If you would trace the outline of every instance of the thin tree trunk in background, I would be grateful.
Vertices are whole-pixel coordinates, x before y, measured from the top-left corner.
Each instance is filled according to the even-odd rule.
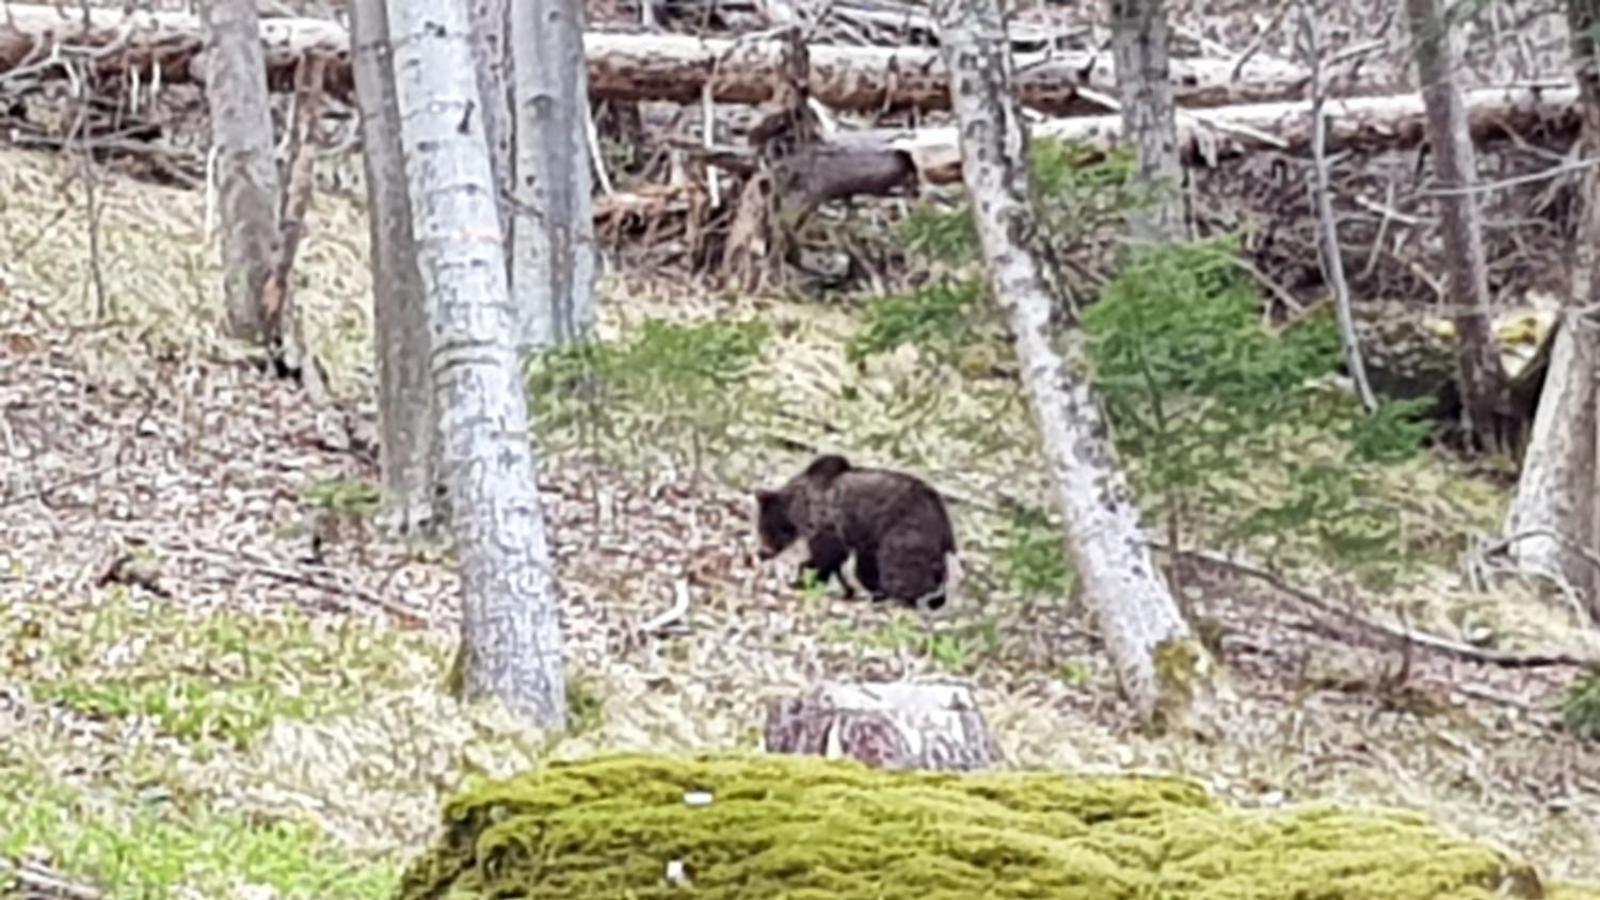
[[[222,262],[228,328],[235,337],[257,343],[274,345],[282,323],[270,321],[263,308],[263,291],[270,273],[278,237],[279,180],[274,157],[273,134],[259,22],[254,0],[212,0],[204,5],[206,95],[211,121],[212,144],[217,148],[218,207],[222,236]]]
[[[583,8],[580,0],[526,0],[515,7],[511,27],[515,77],[515,166],[512,283],[522,320],[522,346],[540,348],[566,344],[587,334],[595,319],[595,254],[592,217],[591,175],[587,137],[588,82],[583,39]]]
[[[514,160],[514,130],[512,122],[512,98],[513,78],[510,45],[511,0],[470,0],[469,13],[472,30],[474,63],[481,103],[484,131],[489,148],[496,192],[496,206],[503,234],[510,236],[511,217],[505,197],[511,188]],[[508,252],[508,279],[511,275],[510,257]],[[513,282],[512,295],[517,293]]]
[[[974,213],[992,295],[1008,317],[1030,403],[1057,487],[1057,498],[1066,526],[1066,545],[1125,695],[1144,722],[1167,725],[1194,724],[1189,715],[1211,698],[1209,658],[1194,638],[1151,554],[1126,476],[1120,469],[1103,409],[1088,377],[1086,337],[1077,323],[1058,336],[1051,327],[1052,314],[1068,309],[1058,274],[1043,264],[1033,242],[1039,230],[1031,202],[1029,157],[1020,109],[1009,91],[1012,63],[998,0],[935,0],[933,7],[958,119],[965,185]]]
[[[1301,44],[1311,73],[1311,187],[1313,206],[1318,221],[1319,255],[1325,281],[1333,295],[1343,357],[1358,399],[1368,413],[1376,411],[1378,404],[1365,368],[1338,236],[1338,216],[1332,202],[1333,190],[1327,152],[1326,82],[1324,68],[1324,47],[1320,38],[1320,14],[1312,0],[1296,0],[1299,10]]]
[[[1590,619],[1600,623],[1600,574],[1580,550],[1594,548],[1600,535],[1600,505],[1595,502],[1600,464],[1596,403],[1600,388],[1600,326],[1582,308],[1600,302],[1600,172],[1591,166],[1583,175],[1583,211],[1575,246],[1571,285],[1517,487],[1505,524],[1510,554],[1524,572],[1558,577],[1586,594]],[[1600,0],[1567,0],[1568,21],[1583,128],[1582,148],[1587,159],[1600,157],[1600,14]]]
[[[1426,116],[1425,126],[1436,181],[1445,194],[1437,198],[1444,255],[1447,265],[1447,297],[1458,310],[1453,316],[1458,342],[1458,379],[1469,433],[1483,448],[1501,448],[1509,440],[1505,376],[1493,336],[1485,252],[1481,234],[1477,195],[1472,191],[1477,181],[1474,149],[1469,128],[1469,118],[1458,78],[1459,52],[1454,30],[1441,11],[1440,0],[1405,0]]]
[[[353,0],[350,9],[352,36],[352,67],[360,109],[373,288],[374,343],[378,384],[384,517],[388,525],[401,533],[427,534],[448,524],[448,505],[439,495],[438,445],[429,364],[430,335],[426,299],[417,264],[392,65],[386,0]]]
[[[1153,190],[1152,203],[1130,214],[1130,230],[1136,239],[1152,242],[1182,241],[1187,233],[1184,214],[1183,169],[1178,154],[1173,88],[1169,72],[1168,25],[1164,0],[1110,0],[1113,51],[1124,139],[1135,148],[1140,178]]]
[[[481,117],[472,113],[479,100],[466,11],[457,5],[426,0],[388,0],[396,91],[418,258],[432,325],[431,363],[445,477],[451,499],[464,600],[461,652],[463,694],[470,699],[492,696],[531,721],[554,730],[564,728],[567,716],[564,652],[552,562],[533,457],[528,412],[515,345],[516,312],[508,293],[502,237],[494,202],[492,169]]]

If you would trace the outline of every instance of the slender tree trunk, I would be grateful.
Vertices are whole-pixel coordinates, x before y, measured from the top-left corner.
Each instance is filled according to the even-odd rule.
[[[282,324],[269,321],[263,306],[263,292],[274,260],[278,231],[279,178],[274,158],[273,135],[259,22],[254,0],[211,0],[204,5],[206,95],[211,119],[212,141],[218,151],[217,171],[227,325],[235,338],[272,345]]]
[[[514,8],[511,29],[514,48],[516,169],[512,280],[523,324],[521,332],[523,346],[546,347],[569,343],[592,328],[596,313],[594,293],[595,272],[590,161],[586,134],[588,86],[583,36],[583,8],[580,0],[526,0]]]
[[[439,451],[429,368],[430,340],[427,303],[418,268],[395,91],[386,0],[353,0],[351,7],[352,66],[361,118],[369,229],[369,248],[373,278],[374,347],[377,360],[384,517],[399,533],[427,533],[448,523],[447,505],[440,496]]]
[[[1586,593],[1591,619],[1600,623],[1600,574],[1581,551],[1594,548],[1600,535],[1600,512],[1595,481],[1600,471],[1596,403],[1600,390],[1600,324],[1580,309],[1600,302],[1600,173],[1591,167],[1584,175],[1583,214],[1576,242],[1571,290],[1554,347],[1517,488],[1506,523],[1511,555],[1525,572],[1559,577]],[[1568,19],[1583,128],[1583,151],[1589,159],[1600,154],[1600,0],[1567,0]]]
[[[1153,189],[1152,203],[1129,216],[1134,238],[1155,243],[1183,240],[1187,232],[1184,214],[1183,169],[1179,158],[1172,82],[1169,73],[1168,32],[1165,0],[1110,0],[1115,68],[1124,138],[1136,151],[1139,175]]]
[[[514,342],[517,314],[507,290],[502,238],[494,202],[492,169],[481,117],[474,114],[478,98],[466,11],[455,4],[416,0],[388,0],[397,98],[419,266],[429,305],[432,337],[431,360],[445,477],[453,509],[464,597],[462,648],[464,693],[469,698],[493,696],[536,723],[559,730],[567,717],[563,646],[552,563],[532,451],[528,411]]]
[[[1367,375],[1355,322],[1352,301],[1344,269],[1338,231],[1338,216],[1333,204],[1333,191],[1327,154],[1326,86],[1324,75],[1324,49],[1320,36],[1320,12],[1312,0],[1298,0],[1301,43],[1310,69],[1311,85],[1311,145],[1312,165],[1310,191],[1319,226],[1319,254],[1325,281],[1333,295],[1343,357],[1358,399],[1368,413],[1376,411],[1378,404]]]
[[[503,234],[511,235],[509,208],[505,200],[511,188],[514,158],[514,130],[512,120],[512,90],[514,86],[509,39],[510,35],[511,0],[470,0],[469,12],[473,36],[474,64],[482,107],[483,124],[494,176],[496,206]],[[507,253],[508,277],[511,277],[511,254]],[[514,281],[511,289],[514,297],[516,293]]]
[[[1477,181],[1474,151],[1464,97],[1457,76],[1460,56],[1454,30],[1441,11],[1440,0],[1405,0],[1422,94],[1426,110],[1426,135],[1430,146],[1436,182],[1444,194],[1438,199],[1450,302],[1463,310],[1452,315],[1458,335],[1458,378],[1469,432],[1483,447],[1504,447],[1509,437],[1505,377],[1492,332],[1485,252],[1481,234],[1477,197],[1473,190]]]
[[[1089,381],[1085,334],[1075,324],[1058,337],[1051,326],[1052,315],[1069,308],[1056,272],[1042,264],[1036,245],[1039,226],[1031,203],[1029,158],[1019,107],[1010,93],[1012,62],[998,0],[936,0],[933,4],[958,119],[965,186],[974,210],[992,294],[1009,319],[1030,402],[1057,486],[1057,499],[1066,524],[1066,544],[1127,698],[1146,723],[1180,724],[1211,691],[1209,659],[1192,634],[1150,552],[1126,476],[1120,469],[1101,403]]]

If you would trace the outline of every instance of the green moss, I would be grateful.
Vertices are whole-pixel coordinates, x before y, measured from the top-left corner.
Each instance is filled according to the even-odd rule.
[[[716,755],[693,759],[624,754],[555,765],[513,779],[479,785],[446,804],[444,836],[404,875],[398,897],[663,898],[686,893],[666,880],[667,864],[680,861],[697,898],[1011,898],[1317,898],[1486,898],[1505,885],[1513,896],[1540,896],[1532,870],[1488,848],[1453,839],[1416,816],[1314,808],[1291,811],[1246,811],[1223,808],[1192,782],[1166,778],[1005,773],[968,776],[877,771],[849,762],[775,756]],[[690,791],[708,791],[713,802],[696,806],[685,801]]]

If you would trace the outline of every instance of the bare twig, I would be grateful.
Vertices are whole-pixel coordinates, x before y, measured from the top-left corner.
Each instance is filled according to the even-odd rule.
[[[1359,399],[1368,413],[1377,409],[1377,402],[1366,373],[1355,328],[1348,285],[1345,278],[1337,230],[1337,219],[1333,205],[1329,163],[1326,152],[1326,121],[1323,114],[1326,90],[1316,15],[1311,0],[1296,0],[1299,7],[1304,52],[1312,74],[1311,116],[1313,121],[1311,147],[1313,159],[1314,199],[1320,227],[1323,270],[1334,295],[1345,359]]]
[[[1182,550],[1174,554],[1192,561],[1226,569],[1261,581],[1308,607],[1340,619],[1362,630],[1396,641],[1425,648],[1454,658],[1506,668],[1589,667],[1600,661],[1586,659],[1567,653],[1536,653],[1528,654],[1489,650],[1429,633],[1374,621],[1342,608],[1311,592],[1291,584],[1280,574],[1264,568],[1205,551]],[[1170,548],[1151,541],[1151,546],[1170,552]]]

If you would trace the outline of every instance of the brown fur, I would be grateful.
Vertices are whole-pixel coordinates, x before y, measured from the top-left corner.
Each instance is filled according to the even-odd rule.
[[[842,455],[822,455],[778,490],[756,490],[758,504],[757,529],[763,560],[777,556],[797,540],[804,537],[810,554],[801,568],[813,570],[820,581],[836,578],[850,597],[855,593],[841,569],[853,553],[856,563],[856,578],[875,600],[890,598],[913,605],[924,601],[931,610],[945,605],[949,557],[958,552],[945,502],[931,486],[914,476],[889,470],[853,467]]]

